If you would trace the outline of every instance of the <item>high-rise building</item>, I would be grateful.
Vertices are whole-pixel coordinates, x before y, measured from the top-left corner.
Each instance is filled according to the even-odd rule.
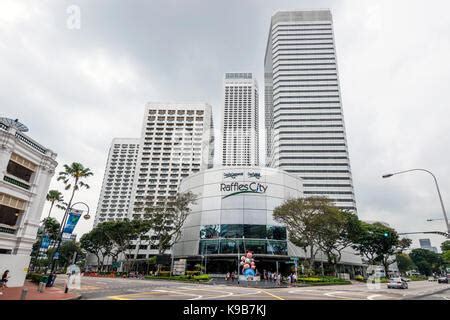
[[[297,175],[304,180],[304,196],[327,196],[339,207],[356,211],[356,206],[348,151],[338,75],[332,16],[329,10],[306,11],[278,12],[272,16],[265,57],[265,100],[267,157],[266,164]]]
[[[94,223],[94,227],[100,222],[116,220],[120,220],[128,217],[129,206],[130,202],[131,191],[133,184],[136,164],[138,156],[140,138],[114,138],[110,147],[101,190]]]
[[[222,123],[222,130],[223,134],[222,141],[222,166],[259,166],[259,150],[258,95],[258,88],[256,80],[251,73],[226,73],[224,81],[224,105]]]
[[[32,247],[35,242],[38,229],[49,186],[57,165],[56,158],[56,153],[40,144],[25,134],[28,129],[18,121],[0,117],[0,273],[10,269],[11,278],[7,285],[13,287],[23,286],[31,257]]]
[[[420,247],[422,249],[428,250],[433,252],[436,253],[437,253],[437,248],[432,246],[431,243],[430,239],[419,239]]]

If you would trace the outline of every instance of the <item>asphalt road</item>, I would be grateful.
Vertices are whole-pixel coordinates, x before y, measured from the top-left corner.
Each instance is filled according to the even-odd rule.
[[[369,288],[365,283],[355,283],[351,285],[318,286],[314,287],[265,288],[251,287],[239,287],[223,285],[216,285],[185,283],[172,281],[156,280],[146,280],[111,278],[81,277],[81,290],[71,290],[82,294],[82,299],[95,300],[225,300],[234,300],[238,299],[247,300],[400,300],[404,299],[439,300],[450,300],[450,288],[448,284],[440,284],[436,282],[420,281],[409,283],[409,289],[387,289],[386,284],[381,284],[379,288]],[[63,286],[64,277],[59,276],[55,286]]]

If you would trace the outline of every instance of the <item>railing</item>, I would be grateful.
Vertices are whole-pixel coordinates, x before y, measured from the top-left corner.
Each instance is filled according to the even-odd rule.
[[[5,175],[3,179],[3,180],[7,182],[15,185],[24,189],[28,190],[30,189],[30,185],[27,184],[17,180],[9,176],[7,176]]]
[[[26,144],[30,146],[41,153],[44,154],[46,153],[46,149],[40,145],[36,143],[30,139],[18,132],[17,131],[15,136],[20,140]]]
[[[12,228],[1,226],[0,227],[0,233],[2,233],[15,234],[16,230],[15,228],[11,227]]]
[[[0,129],[2,129],[6,131],[7,131],[9,127],[3,123],[0,123]]]

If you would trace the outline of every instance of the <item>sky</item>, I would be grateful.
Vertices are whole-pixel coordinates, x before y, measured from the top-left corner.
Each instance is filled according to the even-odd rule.
[[[430,169],[437,177],[445,204],[450,209],[450,133],[449,129],[450,107],[447,96],[450,82],[450,20],[447,15],[450,10],[450,2],[436,0],[432,2],[407,0],[386,1],[350,0],[333,1],[245,0],[234,1],[194,0],[164,0],[130,1],[108,0],[32,1],[0,0],[0,117],[16,118],[29,127],[29,136],[58,154],[58,173],[64,163],[80,162],[95,172],[88,182],[92,188],[78,192],[75,200],[88,202],[93,214],[96,209],[110,144],[113,137],[139,137],[145,103],[150,101],[207,102],[212,105],[215,125],[220,126],[223,76],[225,72],[253,72],[260,86],[260,106],[264,105],[263,61],[271,17],[276,11],[328,8],[332,10],[342,99],[358,212],[360,219],[385,221],[400,232],[429,231],[445,231],[444,220],[426,222],[431,218],[443,218],[432,176],[420,172],[395,176],[389,179],[380,178],[384,173],[415,168]],[[410,237],[417,248],[419,238],[429,238],[437,248],[445,238],[439,236],[418,235]],[[92,229],[93,219],[80,221],[75,232],[80,235]],[[64,190],[55,176],[49,188]],[[61,220],[63,212],[55,210],[52,215]],[[262,106],[259,121],[263,124],[264,111]],[[79,10],[79,20],[73,20],[77,13],[72,9]],[[49,206],[47,202],[42,216],[47,214]]]

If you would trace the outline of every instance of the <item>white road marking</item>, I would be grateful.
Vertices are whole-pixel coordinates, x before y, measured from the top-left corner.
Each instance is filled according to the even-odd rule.
[[[366,298],[369,300],[374,300],[374,298],[381,296],[383,295],[375,294],[373,295],[371,295]]]
[[[156,290],[158,289],[152,291],[161,292],[172,293],[176,294],[181,295],[196,296],[196,298],[188,299],[189,300],[194,300],[201,299],[203,296],[195,294],[191,294],[189,293],[176,291],[162,290]]]

